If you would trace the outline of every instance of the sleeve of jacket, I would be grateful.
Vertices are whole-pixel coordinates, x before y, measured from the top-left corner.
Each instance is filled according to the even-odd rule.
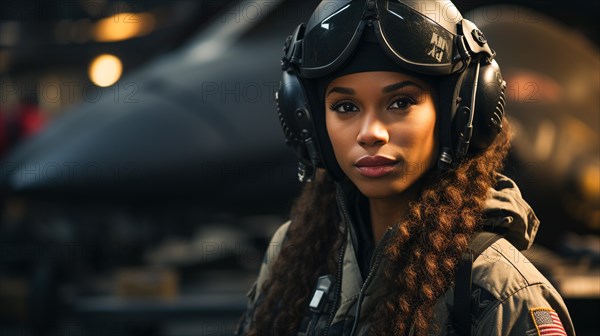
[[[486,255],[476,261],[478,272],[477,286],[485,289],[494,299],[486,301],[481,300],[480,304],[487,305],[475,322],[474,334],[483,336],[498,335],[522,335],[526,336],[545,335],[575,335],[574,328],[567,308],[559,293],[539,271],[519,252],[515,250],[510,250],[507,242],[500,241],[486,251]]]
[[[574,330],[569,314],[563,301],[553,288],[549,288],[541,284],[526,287],[515,293],[502,302],[486,316],[482,319],[478,329],[475,335],[522,335],[526,336],[543,335],[576,335]]]
[[[262,288],[265,282],[270,276],[270,268],[277,256],[278,256],[290,223],[289,221],[279,227],[273,236],[265,253],[257,279],[253,284],[247,294],[247,307],[238,324],[236,336],[246,335],[251,325],[254,315],[255,310],[262,298]]]

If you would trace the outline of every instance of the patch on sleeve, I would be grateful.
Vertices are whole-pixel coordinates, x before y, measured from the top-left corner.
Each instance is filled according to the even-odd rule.
[[[561,335],[568,336],[557,314],[554,310],[547,308],[535,308],[530,310],[531,317],[536,328],[538,336],[555,335]]]

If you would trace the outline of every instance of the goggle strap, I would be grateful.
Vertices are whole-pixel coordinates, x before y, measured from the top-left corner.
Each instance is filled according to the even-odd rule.
[[[304,23],[298,25],[293,34],[288,37],[285,42],[283,50],[284,55],[281,60],[282,70],[287,71],[292,64],[296,69],[299,69],[301,63],[302,53],[302,47],[305,27]]]
[[[301,63],[302,59],[302,40],[298,40],[300,41],[296,41],[292,47],[293,48],[290,60],[289,59],[290,64],[294,65],[297,69]]]
[[[456,40],[456,47],[458,52],[454,61],[453,60],[454,67],[453,65],[452,73],[460,73],[464,71],[469,65],[471,60],[471,55],[468,48],[465,44],[465,39],[458,36]],[[461,66],[457,69],[456,68],[457,66]]]

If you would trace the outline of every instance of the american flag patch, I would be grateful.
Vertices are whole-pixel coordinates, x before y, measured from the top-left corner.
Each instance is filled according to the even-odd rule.
[[[557,314],[554,310],[546,308],[536,308],[529,310],[534,323],[537,330],[537,335],[542,336],[568,336]]]

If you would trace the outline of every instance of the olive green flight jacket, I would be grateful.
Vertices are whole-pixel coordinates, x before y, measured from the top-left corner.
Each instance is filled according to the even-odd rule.
[[[496,231],[501,228],[507,232],[506,236],[492,244],[474,261],[472,271],[472,286],[471,299],[471,334],[483,336],[498,335],[576,335],[565,303],[557,291],[520,251],[530,248],[538,230],[539,222],[532,209],[523,199],[515,183],[505,176],[499,175],[495,188],[491,190],[484,210],[485,218],[484,229]],[[376,248],[367,280],[362,278],[355,253],[356,243],[352,237],[352,225],[348,225],[348,237],[340,257],[341,279],[334,279],[334,287],[325,300],[330,298],[327,310],[307,316],[297,335],[312,335],[347,336],[351,334],[358,336],[368,335],[370,327],[370,314],[379,303],[376,299],[381,289],[381,274],[388,261]],[[256,282],[248,294],[248,307],[239,324],[238,335],[245,335],[252,322],[255,309],[260,302],[262,285],[269,278],[270,266],[277,257],[285,238],[290,221],[280,227],[272,238]],[[434,309],[433,328],[435,335],[458,335],[453,325],[454,288],[450,288],[439,299]],[[355,323],[357,313],[360,319]]]

